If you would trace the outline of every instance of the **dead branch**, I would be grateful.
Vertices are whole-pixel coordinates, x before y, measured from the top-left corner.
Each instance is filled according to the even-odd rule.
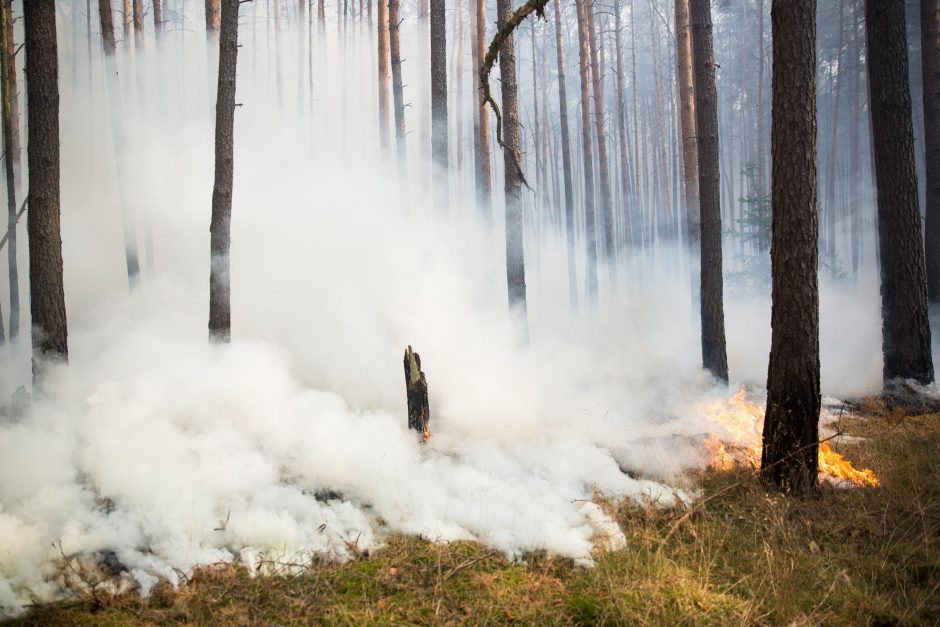
[[[502,139],[502,119],[501,112],[490,91],[489,75],[501,49],[506,40],[528,15],[535,12],[538,18],[545,19],[544,9],[549,0],[528,0],[515,11],[510,18],[498,31],[491,42],[479,71],[481,96],[484,105],[489,103],[496,117],[496,136],[498,145],[504,149],[504,154],[509,153],[513,166],[516,170],[523,184],[530,189],[514,151],[508,150]]]

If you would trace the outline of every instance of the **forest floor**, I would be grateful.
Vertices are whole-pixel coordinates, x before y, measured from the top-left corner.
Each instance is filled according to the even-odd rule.
[[[585,569],[568,560],[535,555],[514,563],[480,545],[463,541],[440,546],[413,537],[392,536],[385,548],[346,564],[315,563],[298,576],[250,577],[245,568],[222,564],[198,569],[178,591],[159,586],[146,601],[133,594],[92,598],[37,607],[12,624],[285,624],[330,623],[353,624],[525,623],[532,624],[940,624],[940,414],[909,417],[870,403],[867,418],[842,421],[846,432],[860,438],[836,447],[858,466],[872,468],[882,482],[879,488],[843,490],[824,485],[821,499],[795,500],[765,491],[750,470],[710,471],[695,478],[704,495],[691,510],[660,511],[624,504],[616,513],[629,542],[625,550],[598,556],[595,568]]]

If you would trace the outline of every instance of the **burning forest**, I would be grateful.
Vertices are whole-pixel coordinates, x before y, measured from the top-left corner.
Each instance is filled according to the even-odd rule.
[[[935,307],[940,298],[940,3],[936,0],[528,0],[342,0],[0,0],[0,91],[7,221],[0,244],[4,296],[0,298],[0,617],[23,624],[250,623],[814,624],[837,622],[928,623],[939,620],[940,540],[939,393],[934,384]]]

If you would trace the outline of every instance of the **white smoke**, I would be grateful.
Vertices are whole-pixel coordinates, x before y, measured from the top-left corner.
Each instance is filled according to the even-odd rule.
[[[597,310],[570,310],[563,240],[548,232],[526,239],[531,347],[519,347],[508,324],[501,238],[481,228],[471,199],[452,194],[449,218],[434,217],[420,171],[416,132],[410,135],[408,174],[379,161],[369,39],[351,37],[343,57],[329,24],[327,45],[315,49],[313,112],[298,109],[298,55],[284,53],[284,108],[276,107],[273,64],[247,16],[242,19],[236,141],[232,252],[233,343],[214,347],[207,342],[208,232],[214,146],[203,34],[168,33],[165,55],[142,54],[123,76],[129,151],[123,157],[143,248],[145,227],[152,229],[154,267],[144,262],[143,287],[128,296],[106,100],[96,64],[90,91],[81,40],[62,42],[62,214],[71,365],[55,373],[47,396],[36,399],[25,417],[0,423],[0,613],[16,613],[26,604],[63,595],[63,556],[113,554],[145,592],[159,577],[174,581],[197,564],[240,558],[254,566],[262,556],[298,554],[339,560],[379,546],[390,531],[416,534],[434,540],[475,539],[513,556],[540,549],[589,563],[594,546],[621,547],[624,539],[608,515],[590,501],[596,491],[609,499],[674,504],[693,495],[681,473],[704,462],[697,438],[714,429],[698,411],[702,403],[727,394],[701,372],[696,316],[689,309],[687,280],[679,268],[624,264],[617,298],[605,290]],[[871,391],[881,378],[877,290],[825,287],[822,303],[824,387],[830,395]],[[766,295],[726,302],[729,359],[734,382],[765,380],[769,339],[769,302]],[[430,388],[433,439],[422,446],[407,429],[401,355],[408,343],[421,353]],[[19,349],[0,349],[0,399],[29,382],[28,338]],[[21,272],[26,274],[25,227],[21,226]],[[419,76],[407,75],[408,90],[422,83]],[[418,115],[408,108],[410,129]]]

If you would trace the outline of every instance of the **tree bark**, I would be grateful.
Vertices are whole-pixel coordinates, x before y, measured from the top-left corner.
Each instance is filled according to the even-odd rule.
[[[30,0],[24,3],[24,10],[28,119],[27,165],[30,179],[28,225],[30,300],[32,327],[34,387],[41,382],[47,363],[66,363],[68,359],[67,326],[63,278],[63,265],[60,229],[60,172],[58,62],[56,27],[55,0]]]
[[[138,50],[142,49],[144,45],[143,20],[141,0],[133,0],[133,23],[135,42],[135,48]]]
[[[577,276],[576,267],[576,249],[574,215],[574,202],[575,192],[573,188],[570,146],[570,133],[568,121],[564,44],[561,12],[562,14],[561,0],[555,0],[554,4],[555,8],[554,15],[556,46],[556,56],[558,76],[559,112],[561,132],[561,145],[565,201],[565,221],[568,264],[569,295],[572,308],[577,308],[578,304]]]
[[[762,441],[761,476],[779,490],[803,496],[818,492],[818,426],[820,398],[817,178],[816,97],[816,0],[774,0],[772,6],[772,191],[772,338],[767,385],[768,393]]]
[[[593,153],[590,117],[590,56],[587,32],[585,0],[576,0],[579,46],[579,62],[581,94],[582,150],[584,181],[584,207],[585,221],[584,228],[587,253],[586,265],[586,300],[589,305],[596,305],[598,295],[597,272],[597,256]]]
[[[232,192],[234,173],[234,116],[235,110],[238,18],[239,0],[222,0],[221,13],[218,84],[216,107],[215,151],[215,170],[210,228],[210,248],[209,331],[210,341],[229,342],[231,335],[231,294],[230,263]]]
[[[835,274],[837,266],[836,239],[836,164],[839,152],[837,144],[837,136],[841,99],[841,79],[844,69],[843,57],[844,37],[844,8],[845,0],[840,0],[838,16],[839,21],[838,30],[838,39],[835,64],[838,69],[834,78],[834,84],[833,88],[835,93],[832,118],[830,129],[830,137],[826,183],[826,256],[830,274]]]
[[[220,0],[205,0],[205,14],[207,35],[214,36],[217,34],[220,28],[221,10]]]
[[[8,212],[7,230],[8,236],[8,268],[10,307],[8,333],[11,343],[18,340],[20,311],[17,257],[17,235],[16,231],[17,219],[15,190],[14,153],[12,126],[12,103],[11,76],[15,71],[13,56],[9,54],[9,43],[12,39],[13,31],[12,26],[5,9],[0,11],[0,36],[2,36],[2,48],[0,64],[0,82],[2,86],[2,120],[4,147],[4,153],[9,158],[4,158]],[[7,0],[3,0],[4,4],[8,4]]]
[[[446,48],[446,23],[445,0],[430,0],[430,49],[431,115],[432,172],[433,200],[435,211],[441,214],[446,214],[448,210],[449,189],[448,184],[448,126]]]
[[[10,115],[11,119],[12,151],[12,156],[15,177],[19,180],[21,164],[20,112],[19,102],[18,79],[16,69],[16,60],[14,36],[15,31],[13,27],[14,21],[12,15],[12,0],[2,0],[7,23],[10,27],[10,35],[6,42],[6,53],[9,58],[9,87],[11,111]]]
[[[690,22],[693,33],[692,44],[694,71],[696,122],[698,141],[699,189],[701,216],[701,329],[703,364],[717,379],[728,382],[728,375],[723,308],[722,250],[717,95],[712,37],[711,0],[690,0]]]
[[[377,20],[378,88],[379,130],[381,152],[384,158],[388,158],[389,142],[389,100],[388,85],[389,63],[389,49],[388,42],[389,32],[388,5],[385,0],[377,0]],[[321,28],[321,42],[323,33]]]
[[[605,244],[605,258],[607,262],[612,292],[616,281],[616,264],[613,225],[613,206],[609,170],[609,162],[607,149],[606,132],[604,84],[603,69],[601,65],[597,38],[595,30],[594,7],[594,0],[584,0],[586,3],[584,7],[590,53],[594,115],[598,157],[597,163],[601,192],[600,196],[601,204],[600,210]]]
[[[404,115],[403,84],[401,62],[399,33],[400,19],[399,14],[400,0],[388,0],[390,48],[395,124],[399,168],[403,175],[406,170],[405,121]]]
[[[505,221],[506,261],[509,309],[517,328],[521,342],[528,343],[527,304],[524,253],[524,232],[523,209],[521,201],[522,175],[518,165],[522,163],[519,121],[517,81],[514,38],[510,32],[499,48],[502,112],[502,129],[504,165]],[[501,30],[513,14],[511,0],[497,0],[497,28]]]
[[[931,303],[940,303],[940,2],[936,0],[921,0],[921,40],[925,151],[926,195],[925,213],[926,213],[925,238],[928,290],[928,296]]]
[[[162,0],[153,0],[153,18],[155,33],[155,38],[158,44],[160,43],[164,29],[164,24],[162,10]]]
[[[701,230],[698,191],[698,168],[695,120],[694,89],[692,80],[691,39],[689,24],[689,0],[675,0],[675,24],[677,55],[677,82],[680,117],[683,177],[683,193],[690,258],[694,259],[699,253]]]
[[[914,150],[911,98],[909,88],[904,3],[865,0],[868,73],[877,192],[879,246],[881,257],[881,280],[884,368],[884,379],[904,378],[926,383],[933,381],[934,375],[931,357],[930,332],[928,320],[924,248],[921,233]]]
[[[116,50],[111,4],[111,0],[99,0],[99,13],[105,58],[106,76],[106,84],[111,112],[110,117],[114,147],[114,152],[117,169],[116,175],[123,229],[126,267],[129,286],[132,290],[140,283],[140,269],[135,221],[131,206],[127,199],[126,180],[124,173],[124,159],[125,143],[123,113],[124,109],[115,54]]]
[[[486,0],[471,0],[474,11],[474,30],[472,52],[474,93],[476,100],[473,119],[474,131],[475,181],[478,207],[485,223],[489,224],[492,220],[492,187],[491,160],[489,142],[489,120],[485,104],[482,97],[479,73],[486,47]]]

